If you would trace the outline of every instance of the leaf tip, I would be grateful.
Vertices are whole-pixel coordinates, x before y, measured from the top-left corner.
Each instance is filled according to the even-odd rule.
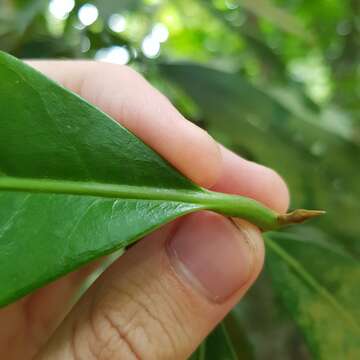
[[[301,223],[309,219],[320,216],[326,213],[326,211],[320,210],[312,210],[298,209],[291,212],[284,214],[279,215],[278,218],[278,222],[280,226],[288,225],[290,224]]]

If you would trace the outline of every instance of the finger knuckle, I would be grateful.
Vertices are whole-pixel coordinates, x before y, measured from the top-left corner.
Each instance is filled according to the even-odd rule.
[[[138,354],[136,344],[133,344],[131,333],[128,329],[124,329],[118,325],[114,317],[106,311],[96,311],[91,315],[90,322],[90,326],[94,341],[90,344],[91,352],[97,360],[103,360],[118,357],[124,358],[133,359],[141,359],[140,355]]]
[[[145,81],[141,74],[136,71],[129,66],[125,65],[118,65],[107,63],[101,63],[97,70],[97,73],[102,77],[105,75],[110,77],[112,79],[116,79],[116,78],[129,81],[133,84],[134,82],[137,83],[141,82],[140,83]]]

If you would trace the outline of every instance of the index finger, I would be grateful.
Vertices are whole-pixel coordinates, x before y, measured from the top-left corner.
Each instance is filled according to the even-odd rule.
[[[128,67],[90,61],[47,61],[29,61],[29,64],[78,94],[103,110],[130,130],[165,158],[181,172],[197,184],[219,191],[239,194],[253,198],[278,211],[282,212],[286,210],[289,200],[287,188],[280,176],[270,169],[244,159],[217,144],[210,135],[200,128],[184,118],[166,98],[137,73]]]

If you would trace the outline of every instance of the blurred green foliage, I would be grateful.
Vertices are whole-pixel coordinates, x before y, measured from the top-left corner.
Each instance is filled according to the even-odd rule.
[[[329,213],[318,221],[273,237],[268,242],[268,256],[266,269],[254,289],[198,351],[193,358],[210,359],[219,349],[225,359],[241,358],[248,359],[360,359],[359,268],[360,160],[360,3],[356,0],[330,0],[324,1],[294,0],[95,0],[91,2],[67,0],[1,0],[0,5],[0,48],[22,58],[77,58],[94,59],[133,66],[164,92],[187,117],[209,131],[215,138],[243,156],[275,168],[287,181],[291,190],[293,207],[324,208]]]

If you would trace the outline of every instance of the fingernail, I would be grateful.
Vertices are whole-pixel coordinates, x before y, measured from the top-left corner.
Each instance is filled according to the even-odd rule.
[[[219,215],[208,212],[201,212],[189,216],[185,218],[173,236],[169,239],[167,247],[172,265],[179,276],[211,300],[219,303],[223,302],[249,281],[255,260],[255,251],[252,236],[260,236],[256,231],[245,232],[238,229],[227,219]]]

